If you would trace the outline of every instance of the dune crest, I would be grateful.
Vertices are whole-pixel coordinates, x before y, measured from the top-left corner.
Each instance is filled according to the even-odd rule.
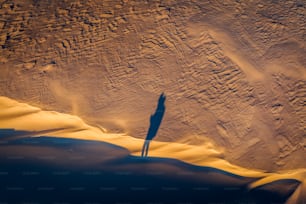
[[[140,156],[143,139],[139,139],[125,134],[118,134],[108,133],[101,128],[97,128],[86,124],[82,119],[76,116],[49,111],[44,111],[39,108],[34,107],[24,103],[20,103],[6,97],[0,97],[0,129],[12,129],[31,132],[31,135],[38,136],[52,136],[62,138],[72,138],[88,140],[101,141],[120,146],[129,150],[131,155]],[[222,152],[218,151],[212,144],[195,145],[180,143],[175,143],[152,141],[149,153],[150,157],[170,158],[180,160],[187,163],[199,166],[216,168],[242,177],[255,178],[255,181],[248,185],[250,189],[260,188],[276,181],[297,180],[300,184],[292,195],[288,200],[288,203],[302,203],[306,201],[305,191],[306,193],[306,169],[301,169],[271,173],[258,170],[247,169],[230,163],[222,158]],[[8,137],[0,138],[3,140],[8,139],[14,139],[14,137],[22,137],[27,135],[20,134],[20,136]]]
[[[132,155],[139,156],[141,152],[141,148],[143,143],[143,139],[139,139],[125,134],[117,134],[104,132],[102,128],[101,129],[87,125],[82,119],[76,116],[49,111],[44,111],[42,110],[23,103],[19,103],[11,99],[4,97],[0,97],[1,104],[0,109],[2,109],[0,116],[0,128],[12,128],[18,130],[34,132],[31,135],[42,136],[49,136],[93,140],[108,142],[128,149]],[[154,157],[162,157],[178,159],[191,164],[203,166],[210,166],[226,170],[238,175],[253,177],[261,177],[265,175],[258,171],[253,171],[244,169],[233,165],[222,159],[222,154],[212,146],[207,144],[197,145],[192,145],[180,143],[170,143],[166,142],[152,141],[150,147],[149,156]],[[9,112],[12,116],[5,113]]]

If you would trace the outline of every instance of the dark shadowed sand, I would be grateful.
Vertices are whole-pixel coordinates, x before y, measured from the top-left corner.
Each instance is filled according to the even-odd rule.
[[[47,137],[28,137],[12,140],[4,140],[2,136],[0,150],[0,174],[1,182],[0,186],[1,202],[60,203],[64,202],[73,203],[263,203],[284,203],[300,183],[296,180],[292,179],[281,180],[268,184],[262,188],[256,188],[248,191],[247,185],[256,179],[243,177],[216,168],[195,166],[174,159],[160,158],[143,158],[129,155],[128,151],[121,147],[103,142],[90,141],[74,139]]]

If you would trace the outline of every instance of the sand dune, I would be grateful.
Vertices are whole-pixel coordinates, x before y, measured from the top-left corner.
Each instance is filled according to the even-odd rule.
[[[114,155],[118,160],[95,157],[85,163],[89,166],[102,162],[104,168],[113,166],[106,163],[113,162],[116,168],[137,170],[138,165],[148,169],[160,166],[171,176],[171,169],[177,169],[187,174],[200,172],[201,182],[210,180],[206,173],[213,169],[213,183],[228,181],[230,186],[248,186],[250,193],[274,192],[276,196],[290,203],[305,203],[305,170],[306,166],[305,109],[306,75],[305,2],[300,0],[293,1],[257,0],[248,1],[218,0],[209,1],[197,0],[182,1],[168,0],[74,0],[52,1],[24,0],[6,0],[0,2],[0,97],[1,152],[12,152],[18,147],[22,150],[17,157],[22,157],[22,152],[33,158],[36,152],[49,152],[58,156],[82,157],[99,153],[108,157]],[[158,97],[164,91],[166,95],[166,111],[156,138],[150,145],[150,161],[138,160],[149,123],[149,117],[154,109]],[[49,138],[61,141],[72,140],[81,147],[74,146],[81,152],[66,152],[66,147],[48,146]],[[42,148],[34,144],[41,141],[46,142]],[[74,160],[69,162],[76,167],[82,165]],[[64,167],[64,162],[59,159],[53,161]],[[32,143],[23,146],[20,142]],[[111,151],[110,156],[105,150]]]
[[[160,93],[165,92],[167,96],[165,118],[157,136],[159,141],[176,142],[192,135],[211,139],[219,146],[225,147],[224,156],[227,160],[251,168],[260,168],[270,170],[277,170],[293,168],[306,168],[305,149],[304,129],[306,117],[304,107],[306,85],[305,36],[305,4],[303,0],[288,1],[256,0],[250,1],[216,0],[211,1],[195,0],[180,1],[168,0],[116,0],[86,1],[76,0],[54,1],[22,0],[0,1],[0,95],[16,99],[45,109],[79,116],[95,126],[101,126],[110,131],[119,133],[124,132],[141,139],[147,133],[148,119]]]
[[[76,116],[49,111],[44,111],[38,108],[22,103],[13,100],[6,97],[0,97],[0,115],[1,141],[12,141],[23,137],[28,138],[23,132],[10,137],[9,132],[2,131],[10,129],[29,132],[34,136],[50,136],[58,138],[71,138],[95,141],[100,141],[119,146],[128,150],[127,154],[140,156],[143,140],[129,136],[123,133],[119,134],[108,133],[98,128],[87,125],[83,120]],[[232,164],[222,158],[222,153],[213,145],[208,143],[201,145],[194,145],[181,143],[153,141],[151,145],[149,155],[152,159],[157,158],[176,159],[183,162],[200,167],[208,167],[216,169],[244,178],[250,178],[255,179],[248,184],[250,189],[265,189],[270,191],[269,186],[277,182],[294,180],[300,182],[292,195],[288,200],[288,203],[301,203],[305,202],[305,187],[306,169],[300,169],[277,172],[265,172],[261,170],[249,169]],[[212,183],[219,183],[218,179],[212,179]],[[229,183],[235,186],[235,180],[230,180]],[[282,189],[272,189],[272,191],[282,192]],[[1,147],[4,152],[6,151]],[[90,149],[90,145],[87,147]]]

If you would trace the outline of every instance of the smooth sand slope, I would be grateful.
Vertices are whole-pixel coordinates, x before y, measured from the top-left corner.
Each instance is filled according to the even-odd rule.
[[[83,120],[76,116],[49,111],[44,111],[38,108],[4,97],[0,97],[0,127],[2,131],[2,135],[1,139],[2,143],[6,141],[10,141],[29,137],[26,135],[39,136],[50,136],[60,138],[72,138],[86,140],[100,141],[119,146],[128,150],[127,154],[138,156],[140,155],[142,146],[144,141],[140,139],[129,136],[125,134],[112,134],[103,129],[87,125]],[[153,141],[150,147],[149,157],[175,159],[194,165],[201,167],[211,167],[241,177],[255,179],[249,183],[249,188],[252,189],[259,187],[263,189],[270,190],[268,184],[276,183],[280,181],[295,180],[300,183],[286,203],[302,203],[306,201],[305,187],[306,169],[291,170],[280,172],[266,172],[258,170],[247,169],[230,163],[222,158],[222,153],[216,149],[212,143],[207,142],[202,145],[194,145],[181,143]],[[13,129],[26,132],[21,132],[12,136],[5,134],[5,129]],[[235,185],[235,181],[233,179],[232,184]],[[218,179],[214,182],[219,183]],[[276,190],[281,192],[280,188]]]

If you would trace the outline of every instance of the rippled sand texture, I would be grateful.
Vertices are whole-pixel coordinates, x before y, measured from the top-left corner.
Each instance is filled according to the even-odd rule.
[[[52,1],[8,0],[0,2],[0,95],[9,97],[47,109],[80,116],[90,124],[102,127],[113,133],[126,133],[137,138],[144,138],[149,124],[149,116],[153,111],[159,94],[164,91],[167,96],[167,111],[156,140],[171,142],[183,141],[190,137],[211,139],[217,146],[224,148],[224,156],[228,161],[251,168],[255,167],[270,170],[276,170],[306,167],[305,146],[305,81],[306,77],[305,38],[305,3],[301,1],[231,1],[227,0],[203,1],[157,1],[114,0],[110,1],[84,1],[74,0]]]

